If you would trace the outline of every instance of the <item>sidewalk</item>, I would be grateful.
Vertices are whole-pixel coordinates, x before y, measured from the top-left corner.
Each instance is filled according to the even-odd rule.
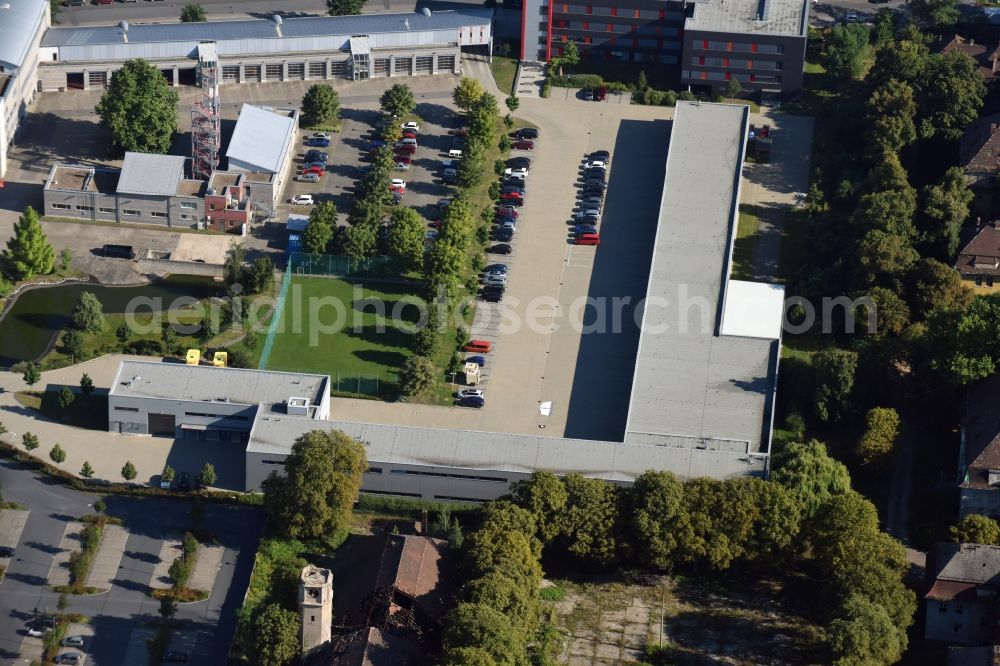
[[[122,526],[108,524],[104,529],[101,544],[95,556],[87,582],[88,586],[101,590],[109,590],[116,576],[129,534]]]
[[[59,552],[54,554],[48,577],[48,584],[53,586],[66,585],[70,584],[70,575],[69,562],[71,553],[81,549],[81,533],[84,527],[83,523],[75,522],[66,523],[65,531],[59,546]]]
[[[220,568],[225,550],[223,546],[213,544],[209,545],[201,544],[198,548],[198,554],[194,569],[189,578],[188,587],[192,589],[201,590],[211,593],[214,587],[216,577]]]

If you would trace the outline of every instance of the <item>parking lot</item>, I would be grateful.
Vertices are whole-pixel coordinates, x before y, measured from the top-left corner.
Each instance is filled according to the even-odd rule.
[[[189,527],[188,502],[108,496],[106,513],[122,518],[123,526],[108,525],[87,581],[90,586],[107,588],[102,594],[68,596],[66,612],[79,613],[89,618],[85,626],[70,628],[66,635],[93,635],[81,649],[89,656],[85,663],[134,665],[149,662],[145,638],[154,634],[160,603],[148,594],[163,569],[162,557],[177,557],[166,545],[174,543]],[[49,589],[65,579],[58,564],[80,546],[73,517],[90,513],[96,496],[49,485],[45,480],[6,461],[0,464],[0,478],[6,499],[29,506],[31,512],[0,511],[0,537],[6,546],[21,515],[28,514],[22,532],[13,544],[17,551],[0,586],[0,664],[24,663],[41,655],[41,640],[25,635],[25,624],[38,614],[56,613],[59,595]],[[234,611],[240,605],[248,581],[260,523],[256,512],[242,508],[208,505],[203,526],[218,542],[202,548],[190,584],[211,592],[207,601],[180,605],[175,617],[181,624],[170,648],[188,653],[190,664],[224,664],[235,625]]]

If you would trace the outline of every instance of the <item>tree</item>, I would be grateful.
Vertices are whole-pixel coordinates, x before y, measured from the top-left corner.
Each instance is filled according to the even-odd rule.
[[[24,381],[28,386],[32,386],[40,380],[41,376],[40,366],[36,363],[32,362],[25,363],[23,374],[22,376]]]
[[[171,324],[164,322],[161,333],[161,343],[165,353],[173,353],[177,345],[177,335]]]
[[[321,201],[310,211],[309,220],[303,235],[303,246],[307,253],[323,254],[327,253],[329,244],[333,236],[333,231],[337,221],[337,213],[335,205],[329,201]]]
[[[514,113],[519,107],[519,99],[514,93],[505,99],[505,103],[510,113]]]
[[[8,239],[6,249],[3,254],[4,271],[15,280],[26,280],[38,275],[51,273],[54,267],[55,256],[54,251],[40,225],[36,211],[31,206],[27,206],[14,226],[13,235]]]
[[[380,99],[380,105],[383,112],[397,118],[403,116],[412,112],[416,105],[416,101],[412,91],[407,85],[398,83],[392,86],[384,92]]]
[[[958,167],[950,167],[937,184],[929,185],[923,189],[923,239],[932,247],[939,258],[950,261],[954,258],[959,248],[960,232],[962,226],[969,215],[969,208],[974,196],[966,183],[963,171]]]
[[[94,383],[89,374],[83,373],[81,378],[80,383],[81,392],[85,395],[89,395],[93,393],[94,389]]]
[[[115,154],[120,155],[127,151],[164,154],[168,152],[177,126],[178,93],[170,87],[157,67],[142,59],[133,59],[125,62],[124,66],[113,75],[106,91],[95,109],[111,138],[110,149]]]
[[[969,307],[974,296],[972,290],[963,284],[960,274],[949,266],[937,260],[926,258],[915,263],[909,274],[910,289],[908,298],[913,314],[920,319],[926,318],[935,308],[963,312]]]
[[[920,354],[922,362],[933,375],[954,387],[967,386],[994,373],[1000,356],[1000,294],[989,294],[974,299],[965,311],[937,309],[931,312],[927,320],[926,334],[920,339]]]
[[[126,461],[122,468],[120,472],[122,477],[127,481],[131,481],[136,478],[137,474],[137,469],[131,461]]]
[[[68,248],[63,248],[60,253],[60,263],[62,271],[68,271],[71,267],[73,256],[72,251]]]
[[[485,92],[479,81],[473,78],[463,77],[459,83],[454,89],[452,98],[456,106],[465,112],[469,112],[475,103]]]
[[[641,92],[645,91],[648,86],[648,79],[646,74],[644,70],[640,70],[637,79],[636,86],[636,90],[641,93]]]
[[[869,29],[861,23],[837,24],[832,28],[827,39],[827,50],[826,69],[834,76],[844,80],[857,78],[861,75],[864,64],[864,54],[869,41]]]
[[[968,514],[956,525],[950,528],[952,539],[956,542],[989,545],[1000,545],[1000,524],[995,520],[981,514]]]
[[[580,59],[578,48],[574,42],[571,41],[566,43],[561,59],[561,63],[567,65],[574,65],[579,63]]]
[[[454,664],[465,663],[457,660],[452,650],[463,648],[478,648],[494,659],[497,664],[514,665],[528,663],[526,655],[526,638],[520,628],[515,626],[511,619],[490,607],[481,604],[461,603],[447,616],[446,627],[442,639],[446,664]]]
[[[565,545],[568,552],[583,560],[603,565],[613,562],[617,556],[616,525],[618,518],[617,499],[614,486],[600,479],[588,478],[578,474],[568,474],[564,480],[567,492],[566,506],[561,513],[561,540]]]
[[[356,15],[361,13],[366,0],[327,0],[328,14],[333,16]]]
[[[508,576],[498,572],[492,572],[467,584],[464,591],[466,600],[470,603],[485,606],[501,613],[510,620],[513,626],[521,629],[524,636],[531,636],[538,625],[538,603],[537,588],[527,588]]]
[[[351,261],[361,261],[376,254],[377,244],[377,230],[374,225],[363,224],[349,227],[344,235],[343,255]]]
[[[34,433],[27,432],[22,435],[22,443],[24,447],[27,451],[32,451],[37,448],[40,444],[39,439]]]
[[[732,99],[738,98],[743,91],[742,85],[741,85],[739,80],[734,77],[732,77],[723,88],[722,92],[724,97]]]
[[[106,325],[103,312],[103,307],[99,299],[90,291],[81,292],[78,302],[71,313],[71,321],[74,327],[82,331],[93,334],[102,332]]]
[[[913,13],[917,17],[930,26],[942,28],[954,26],[958,21],[960,17],[957,0],[907,0],[906,5]]]
[[[79,330],[71,329],[65,332],[62,337],[63,347],[65,353],[69,355],[74,362],[83,356],[84,350],[84,340]]]
[[[160,598],[159,613],[164,620],[168,620],[176,614],[178,607],[174,598],[170,596],[164,596]]]
[[[413,271],[420,271],[423,267],[425,251],[425,222],[414,209],[407,207],[401,207],[394,210],[390,218],[387,241],[387,249],[390,259],[401,274]]]
[[[969,56],[957,51],[934,56],[928,62],[927,71],[923,73],[925,83],[918,98],[921,135],[926,138],[937,135],[948,141],[956,141],[960,139],[967,125],[977,118],[986,93],[985,83],[978,71],[978,64]]]
[[[821,505],[834,496],[849,492],[851,487],[850,475],[844,464],[830,457],[824,444],[814,439],[804,443],[795,442],[787,444],[773,456],[771,480],[787,488],[802,507],[804,517],[812,517]]]
[[[866,465],[886,456],[892,452],[899,435],[900,419],[895,409],[889,408],[877,407],[872,409],[867,413],[865,430],[856,447],[856,453]]]
[[[339,96],[331,86],[326,84],[313,84],[307,91],[302,100],[302,113],[309,125],[323,125],[331,123],[338,119],[340,113]]]
[[[861,595],[852,595],[844,604],[840,616],[831,622],[828,631],[828,640],[834,659],[834,666],[888,665],[897,663],[906,649],[907,641],[905,630],[895,625],[886,610],[866,599]]]
[[[80,471],[80,476],[86,479],[90,479],[94,476],[95,472],[91,465],[88,461],[84,461],[83,465]]]
[[[409,397],[417,395],[431,386],[437,373],[433,363],[428,357],[415,355],[407,358],[404,362],[399,373],[399,387],[402,394]]]
[[[200,5],[192,3],[188,3],[183,7],[180,18],[181,22],[204,22],[207,20],[206,13],[203,7]]]
[[[315,430],[304,434],[296,440],[284,465],[285,477],[274,474],[264,482],[264,505],[273,529],[290,538],[315,539],[332,536],[346,528],[352,506],[358,495],[362,476],[367,467],[365,449],[359,442],[342,432]]]
[[[913,88],[907,83],[891,79],[874,90],[867,103],[868,111],[867,115],[870,125],[870,137],[877,147],[887,152],[897,152],[915,141],[917,132],[914,120],[916,113],[916,105]]]
[[[534,471],[529,479],[516,482],[510,488],[515,504],[532,513],[537,529],[537,536],[543,544],[547,544],[557,537],[561,528],[561,513],[565,508],[568,498],[568,492],[562,481],[551,472],[543,471]]]
[[[64,449],[57,443],[50,449],[49,456],[52,461],[58,464],[63,463],[66,459],[66,453]]]
[[[919,254],[912,246],[909,240],[897,233],[884,231],[880,229],[872,229],[864,235],[858,247],[858,262],[863,281],[870,285],[880,281],[894,283],[898,282],[919,258]]]
[[[300,637],[300,619],[298,613],[284,609],[277,602],[266,606],[253,622],[253,661],[260,666],[282,666],[294,662],[301,652]]]
[[[814,398],[814,413],[821,422],[837,422],[850,410],[850,396],[853,388],[857,364],[857,352],[835,349],[824,349],[813,356],[813,365],[815,385]]]
[[[168,464],[166,464],[161,472],[161,481],[164,482],[169,483],[173,481],[175,477],[176,473],[175,469]]]
[[[867,333],[883,336],[888,335],[898,335],[910,324],[910,310],[906,303],[893,291],[884,287],[874,287],[868,291],[855,313],[856,319]]]
[[[122,346],[126,345],[131,337],[132,333],[131,329],[127,323],[122,323],[116,330],[116,338],[120,345]]]
[[[197,477],[197,482],[200,487],[209,487],[215,485],[219,479],[213,463],[205,462]]]
[[[57,401],[61,409],[65,410],[75,401],[75,396],[72,390],[68,386],[63,386],[59,391],[57,397]]]
[[[686,539],[690,524],[684,501],[684,486],[671,472],[650,470],[637,477],[630,493],[629,532],[639,560],[663,570],[672,568],[680,542]]]

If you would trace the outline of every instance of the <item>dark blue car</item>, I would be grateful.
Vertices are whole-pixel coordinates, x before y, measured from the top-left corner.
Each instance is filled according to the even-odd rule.
[[[465,358],[466,362],[476,363],[478,366],[483,367],[486,365],[486,360],[485,356],[478,355],[472,356]]]
[[[306,141],[306,145],[313,147],[330,147],[330,140],[325,138],[312,138]]]
[[[485,404],[484,398],[477,396],[467,396],[459,399],[458,404],[460,406],[465,407],[482,408]]]
[[[578,224],[574,226],[574,234],[578,235],[586,233],[598,233],[596,228],[592,225],[582,224]]]

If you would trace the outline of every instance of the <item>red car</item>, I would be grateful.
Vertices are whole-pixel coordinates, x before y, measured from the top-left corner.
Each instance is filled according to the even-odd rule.
[[[519,140],[511,144],[513,149],[524,150],[533,150],[534,146],[533,141],[529,140]]]
[[[435,229],[440,229],[442,225],[442,220],[438,219],[439,220],[430,221],[429,226]]]
[[[412,144],[402,144],[395,146],[395,154],[414,154],[416,151],[416,145]]]
[[[458,129],[453,129],[448,132],[450,135],[455,136],[463,137],[468,135],[469,131],[467,128],[460,128]]]
[[[576,245],[585,245],[600,246],[600,237],[598,233],[583,233],[575,238],[574,243]]]
[[[313,173],[318,175],[323,176],[325,172],[324,169],[318,166],[313,166],[300,172],[300,175],[303,175]]]
[[[509,192],[501,194],[500,199],[502,201],[513,203],[516,205],[523,203],[523,197],[520,193],[516,192]]]
[[[516,218],[519,217],[519,213],[515,207],[501,203],[498,207],[496,212],[497,216],[508,216]]]
[[[401,196],[405,194],[407,190],[403,187],[399,186],[390,186],[390,191],[394,193],[398,194]]]
[[[402,134],[402,138],[408,138],[417,139],[417,133],[411,130],[409,131],[404,131]]]
[[[411,164],[411,159],[410,155],[402,153],[396,153],[394,158],[397,163]]]
[[[492,348],[491,342],[484,340],[480,340],[472,339],[462,347],[463,351],[474,353],[485,354],[490,352]]]

